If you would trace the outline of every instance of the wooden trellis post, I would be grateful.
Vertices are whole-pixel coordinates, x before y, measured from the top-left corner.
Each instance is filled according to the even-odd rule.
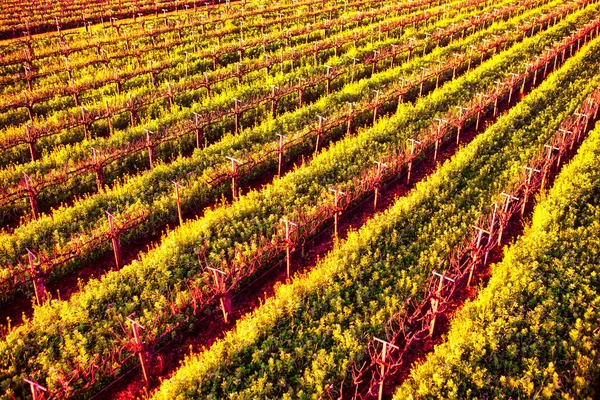
[[[285,225],[285,230],[286,252],[286,270],[287,278],[289,279],[291,275],[291,253],[293,244],[291,240],[291,231],[292,227],[296,227],[298,225],[284,218],[280,219]]]
[[[573,131],[560,128],[559,130],[562,134],[561,146],[563,149],[563,150],[567,147],[565,146],[566,140],[566,136],[569,134],[573,135]],[[557,167],[560,167],[562,156],[562,152],[559,152],[559,154],[557,162]]]
[[[442,61],[438,57],[437,62],[436,80],[436,84],[435,88],[437,89],[439,88],[439,84],[442,67],[441,68]]]
[[[31,160],[34,161],[37,159],[37,151],[35,147],[36,141],[37,141],[37,137],[36,136],[32,134],[32,129],[31,124],[27,123],[25,124],[26,130],[26,137],[29,147],[30,152]]]
[[[479,99],[479,105],[476,123],[476,132],[478,132],[483,108],[481,105],[483,103],[482,99],[485,98],[489,98],[489,95],[482,93],[478,93],[477,95]]]
[[[476,47],[477,46],[471,45],[469,46],[468,63],[467,73],[470,72],[470,67],[471,69],[473,51]]]
[[[37,201],[37,197],[36,199],[37,194],[33,188],[31,186],[31,178],[25,172],[24,174],[24,180],[31,206],[33,219],[38,219],[39,211]]]
[[[155,133],[147,129],[143,129],[146,134],[146,145],[148,152],[149,162],[150,168],[151,170],[154,166],[154,147],[151,140],[151,134]]]
[[[447,124],[448,120],[444,119],[436,118],[434,119],[437,123],[438,121],[437,134],[435,143],[434,156],[434,162],[437,162],[438,153],[440,141],[442,136],[441,137],[441,132],[442,124]]]
[[[231,161],[232,177],[232,197],[234,201],[237,197],[237,189],[236,184],[238,176],[238,167],[240,163],[242,162],[234,158],[226,156],[226,160],[227,159]]]
[[[234,109],[235,129],[235,134],[238,134],[240,129],[240,111],[239,104],[242,103],[242,100],[235,98],[234,99]]]
[[[452,77],[453,81],[455,79],[457,67],[461,65],[460,64],[458,61],[458,58],[461,57],[461,54],[455,53],[453,53],[454,58],[453,69],[453,73]]]
[[[546,53],[547,51],[546,58],[544,61],[544,69],[543,78],[545,79],[547,75],[547,69],[550,59],[552,58],[551,53],[551,49],[547,47],[545,49]]]
[[[491,222],[490,222],[488,243],[491,242],[494,234],[494,230],[497,217],[498,209],[498,207],[496,203],[494,205],[494,209]],[[487,265],[488,256],[489,254],[489,250],[487,250],[485,254],[484,260],[482,264]]]
[[[400,85],[400,93],[398,96],[398,101],[397,110],[399,110],[401,105],[403,102],[405,93],[404,90],[405,86],[407,86],[408,82],[408,80],[404,78],[399,78]]]
[[[460,142],[460,136],[462,128],[463,122],[463,111],[467,111],[468,109],[467,107],[461,106],[455,106],[459,111],[459,119],[460,123],[458,127],[457,125],[457,131],[456,144],[458,145]]]
[[[185,57],[185,76],[188,77],[189,70],[188,69],[188,58],[191,53],[187,51],[184,51]]]
[[[380,51],[376,50],[373,50],[373,59],[371,75],[374,75],[376,72],[377,61],[380,54]]]
[[[528,171],[527,179],[523,201],[523,205],[521,211],[521,216],[523,216],[525,211],[528,200],[529,192],[529,187],[531,183],[532,177],[534,172],[540,173],[542,171],[526,166],[523,168]]]
[[[170,108],[172,108],[174,104],[173,94],[173,90],[172,86],[170,82],[167,82],[167,95],[169,103]]]
[[[533,80],[532,85],[535,86],[537,81],[537,76],[540,68],[534,67],[533,76]],[[539,56],[536,56],[535,58],[538,62],[540,59],[543,60],[543,57]]]
[[[210,99],[211,97],[211,87],[210,82],[207,71],[205,71],[204,74],[204,85],[207,91],[207,98]],[[216,55],[213,61],[215,69],[216,69]]]
[[[48,390],[46,387],[42,386],[36,382],[28,379],[27,378],[23,378],[24,381],[30,385],[33,400],[43,400],[45,396],[41,393],[44,392],[48,392]]]
[[[527,80],[527,79],[529,72],[529,65],[527,64],[525,64],[525,70],[524,75],[523,82],[521,86],[520,93],[522,94],[524,93]]]
[[[33,110],[33,106],[31,98],[30,100],[29,98],[26,91],[22,91],[23,95],[26,109],[27,109],[29,118],[32,123],[34,119]]]
[[[546,179],[547,179],[548,170],[551,165],[547,162],[543,172],[541,187],[542,189],[545,188]],[[552,155],[552,151],[556,150],[557,151],[561,150],[558,147],[545,144],[544,147],[549,150],[548,151],[548,152],[545,159],[550,160]]]
[[[271,95],[271,114],[274,119],[276,116],[277,103],[276,90],[279,89],[279,86],[275,85],[271,85],[272,92]]]
[[[417,40],[413,37],[409,37],[408,39],[408,43],[409,53],[407,57],[407,63],[410,62],[412,54],[412,51],[414,47],[414,42]]]
[[[331,81],[332,77],[331,72],[333,69],[333,67],[328,65],[324,65],[324,66],[327,70],[326,76],[327,82],[326,88],[327,94],[330,94],[331,92]]]
[[[443,281],[445,279],[453,283],[456,281],[442,274],[436,273],[438,272],[433,271],[433,275],[439,277],[440,279],[435,295],[431,300],[431,307],[433,316],[432,319],[429,331],[429,336],[433,336],[439,303],[439,299],[441,298],[441,294],[443,286]]]
[[[315,149],[315,153],[314,151],[315,157],[318,153],[320,144],[321,137],[322,137],[324,133],[323,126],[323,122],[327,120],[328,119],[320,115],[318,115],[318,124],[316,142]]]
[[[337,237],[338,235],[338,221],[340,212],[339,205],[339,201],[340,195],[345,195],[345,192],[343,192],[337,189],[331,188],[328,190],[334,193],[334,210],[335,208],[334,217],[334,236]]]
[[[497,79],[494,83],[496,84],[496,95],[494,101],[494,105],[493,116],[496,117],[498,113],[498,104],[500,92],[500,88],[503,84],[503,82],[498,80]]]
[[[229,294],[230,293],[226,293],[220,297],[220,302],[221,308],[223,313],[224,321],[227,325],[230,321],[231,311],[231,298]],[[223,279],[227,274],[221,270],[207,266],[207,269],[213,272],[213,277],[217,290],[224,292],[226,292],[225,287],[225,283]]]
[[[349,58],[353,61],[351,72],[351,82],[354,82],[356,66],[357,62],[361,61],[357,58],[353,57]]]
[[[501,194],[504,198],[504,203],[502,208],[502,212],[505,216],[508,211],[508,208],[510,204],[511,201],[518,201],[519,199],[518,197],[502,192]],[[497,242],[499,246],[500,245],[502,240],[503,232],[503,227],[501,223],[499,227],[498,240]]]
[[[514,73],[510,73],[511,79],[511,85],[509,93],[508,102],[509,106],[511,104],[512,98],[513,93],[515,85],[515,79],[519,77],[519,74]]]
[[[379,103],[379,98],[382,93],[382,91],[380,90],[373,90],[375,93],[375,103],[373,115],[373,124],[375,124],[378,115]]]
[[[281,177],[281,173],[283,161],[284,148],[283,143],[284,139],[287,139],[288,137],[284,135],[278,133],[277,135],[279,139],[278,148],[278,177]]]
[[[105,212],[107,215],[109,223],[110,236],[111,238],[116,265],[117,268],[119,268],[123,265],[121,255],[120,243],[119,234],[116,229],[114,225],[114,216],[106,210]]]
[[[348,103],[349,109],[349,113],[347,119],[347,130],[346,134],[347,136],[351,135],[353,126],[353,122],[354,116],[353,111],[354,103],[352,102],[346,102],[347,105]]]
[[[133,98],[130,92],[128,99],[128,101],[130,109],[130,118],[131,126],[136,126],[136,114]]]
[[[431,34],[426,32],[423,34],[425,35],[425,39],[423,41],[423,52],[422,57],[425,57],[426,53],[427,46],[427,42],[431,36]]]
[[[374,211],[376,211],[379,192],[379,188],[381,183],[381,176],[383,169],[388,167],[388,165],[379,161],[378,161],[373,162],[377,165],[377,170],[375,178],[374,199]]]
[[[201,148],[201,142],[203,138],[203,129],[200,122],[201,118],[200,114],[193,112],[193,114],[195,118],[195,122],[194,122],[196,130],[196,148]]]
[[[102,187],[103,183],[103,178],[102,165],[99,160],[99,155],[100,151],[94,147],[92,147],[92,157],[94,166],[95,174],[95,179],[97,186],[98,191],[100,191]]]
[[[36,300],[36,304],[39,306],[44,303],[45,295],[45,286],[43,277],[37,277],[37,270],[35,264],[35,259],[37,258],[32,251],[26,248],[28,255],[28,261],[30,269],[31,279],[34,288],[34,292]]]
[[[488,237],[491,237],[491,231],[485,229],[475,225],[473,226],[477,231],[478,229],[478,233],[476,245],[476,249],[479,249],[481,246],[481,242],[483,238],[484,233],[488,235]],[[476,260],[477,262],[477,254],[476,251],[473,255],[471,266],[467,283],[467,286],[471,286],[472,279],[474,271]]]
[[[421,98],[425,81],[426,81],[425,77],[426,73],[427,70],[428,72],[428,68],[424,67],[420,67],[421,71],[421,80],[420,85],[419,98]]]
[[[407,184],[410,184],[411,175],[414,155],[415,149],[415,145],[419,145],[422,143],[421,142],[411,138],[410,138],[406,141],[410,142],[411,146],[410,153],[410,160],[408,165],[407,178]]]
[[[29,66],[25,65],[23,65],[23,67],[28,86],[28,90],[31,92],[33,91],[32,86],[32,79],[30,73],[31,69]]]
[[[237,78],[238,81],[238,85],[242,83],[242,78],[243,74],[240,72],[240,68],[241,60],[240,58],[240,62],[236,62],[235,65],[236,70],[235,74]]]
[[[303,78],[298,78],[298,89],[297,87],[298,95],[298,103],[299,107],[302,107],[303,99],[304,85],[301,83],[306,80]]]
[[[177,182],[173,181],[172,182],[174,185],[174,198],[177,204],[178,217],[180,226],[183,225],[182,211],[181,208],[181,201],[179,193],[179,189],[182,187]]]
[[[107,122],[109,130],[109,135],[112,136],[114,131],[112,120],[112,113],[109,107],[108,100],[105,100],[105,105]]]
[[[381,376],[381,381],[379,387],[378,400],[382,400],[383,394],[385,371],[387,365],[386,362],[388,347],[390,347],[399,351],[399,347],[377,337],[373,337],[374,340],[379,342],[383,344],[381,359],[379,363],[381,366],[380,372]]]
[[[139,358],[143,376],[147,388],[150,386],[149,378],[147,369],[146,360],[144,356],[143,345],[139,333],[139,329],[145,329],[145,327],[140,324],[136,321],[129,317],[125,318],[130,322],[132,330],[135,347],[135,352],[138,353]]]
[[[393,69],[394,67],[395,62],[395,58],[397,51],[398,45],[394,44],[391,44],[390,47],[392,48],[390,65],[390,69]]]
[[[572,142],[571,147],[571,151],[572,149],[575,141],[579,142],[581,137],[581,134],[587,131],[588,127],[589,119],[589,115],[586,113],[581,113],[577,112],[573,114],[578,117],[581,121],[585,121],[585,122],[584,126],[580,129],[578,130],[577,139]]]

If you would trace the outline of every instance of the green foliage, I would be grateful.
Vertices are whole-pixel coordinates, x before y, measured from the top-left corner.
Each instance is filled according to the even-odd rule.
[[[504,261],[493,267],[491,280],[474,300],[466,304],[453,321],[446,339],[424,363],[413,370],[410,377],[396,394],[395,399],[420,398],[526,398],[536,397],[572,399],[591,398],[597,395],[597,383],[600,378],[600,356],[597,348],[600,337],[600,172],[600,128],[596,128],[584,142],[575,158],[561,172],[553,187],[535,208],[532,222],[522,237],[504,253]]]

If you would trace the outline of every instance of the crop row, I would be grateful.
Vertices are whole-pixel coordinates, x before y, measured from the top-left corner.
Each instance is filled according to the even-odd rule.
[[[494,266],[489,283],[472,302],[467,303],[452,322],[447,338],[423,364],[416,367],[394,398],[399,399],[427,397],[431,398],[502,397],[587,398],[596,395],[594,384],[600,377],[598,353],[595,349],[600,318],[598,301],[600,240],[598,222],[600,218],[600,171],[597,160],[600,156],[600,128],[596,128],[583,143],[577,155],[563,170],[549,192],[534,209],[531,225],[523,236],[505,252],[504,261]]]
[[[270,117],[277,109],[291,110],[277,116],[291,127],[302,127],[310,125],[317,113],[306,113],[306,91],[314,99],[340,90],[345,83],[374,72],[374,65],[366,56],[376,49],[391,60],[405,52],[409,58],[412,50],[422,47],[424,52],[436,50],[423,40],[408,46],[397,46],[393,43],[402,39],[393,39],[391,43],[385,40],[355,50],[357,55],[364,58],[363,63],[356,64],[352,59],[335,57],[329,63],[330,69],[309,65],[296,69],[269,82],[279,86],[278,91],[260,81],[234,88],[230,91],[207,99],[203,104],[196,104],[175,114],[171,108],[171,113],[148,124],[125,131],[117,131],[107,140],[97,139],[59,150],[35,162],[5,169],[0,172],[4,184],[2,202],[4,206],[31,195],[35,195],[35,202],[31,202],[34,209],[39,198],[51,200],[50,206],[80,193],[93,191],[94,177],[98,171],[102,174],[102,184],[113,182],[116,177],[121,177],[135,165],[137,169],[146,169],[150,166],[147,148],[152,147],[152,161],[168,158],[179,153],[181,149],[200,145],[203,138],[211,142],[218,140],[231,130],[239,134],[248,131],[253,133],[256,129],[239,129],[252,123],[261,123],[257,129],[273,123]],[[437,26],[451,29],[448,20],[442,20]],[[27,204],[15,203],[13,210],[23,209]],[[468,20],[461,25],[463,30],[471,26]],[[564,12],[577,6],[572,4],[561,12]],[[29,184],[23,179],[24,173],[29,177]],[[102,162],[93,154],[100,152]],[[275,131],[270,139],[275,139]]]
[[[396,375],[400,369],[409,365],[411,356],[415,349],[421,346],[435,334],[436,320],[438,316],[450,313],[461,293],[468,291],[477,277],[478,270],[488,265],[488,257],[503,242],[505,230],[517,214],[523,215],[533,196],[546,185],[554,168],[560,169],[562,160],[585,136],[589,127],[597,118],[600,105],[600,88],[596,88],[585,100],[576,112],[564,120],[556,132],[522,168],[520,177],[502,191],[499,199],[487,214],[482,214],[473,225],[471,231],[467,232],[462,243],[454,247],[448,261],[439,265],[430,282],[423,300],[411,309],[392,316],[385,324],[385,342],[390,343],[383,353],[379,350],[382,346],[380,337],[369,341],[367,349],[369,357],[360,367],[356,366],[353,376],[355,392],[363,397],[372,396],[384,390],[386,378],[390,375]],[[387,366],[382,370],[379,365],[382,360]]]
[[[395,147],[400,154],[408,137],[422,129],[427,117],[444,116],[456,105],[465,104],[473,95],[472,91],[496,88],[493,80],[508,76],[511,69],[543,52],[546,46],[552,46],[584,24],[597,13],[597,6],[590,6],[553,27],[497,55],[466,75],[447,84],[415,105],[402,104],[393,118],[380,120],[374,128],[360,131],[357,136],[346,139],[316,157],[308,164],[290,173],[259,191],[241,197],[230,206],[222,207],[206,213],[201,219],[187,223],[163,238],[161,245],[119,271],[109,273],[100,281],[92,281],[68,302],[53,301],[35,309],[34,318],[12,331],[0,345],[6,365],[2,367],[2,386],[7,387],[23,387],[16,377],[27,376],[64,395],[93,385],[104,377],[118,374],[122,359],[132,356],[131,345],[121,340],[121,326],[125,329],[124,316],[136,312],[136,317],[145,327],[143,340],[147,343],[154,343],[177,326],[188,323],[194,312],[203,312],[207,300],[222,296],[215,288],[205,267],[212,265],[224,270],[231,277],[253,273],[243,269],[256,257],[261,257],[260,247],[282,236],[280,218],[300,214],[311,215],[320,204],[330,204],[329,187],[343,189],[372,169],[373,161],[393,152]],[[573,106],[577,96],[582,97],[586,93],[577,80],[560,92],[536,98],[541,104],[535,111],[548,107],[545,113],[537,118],[545,123],[535,131],[536,136],[551,129],[555,111]],[[584,81],[598,73],[591,65],[579,57],[569,65],[569,76],[581,76]],[[478,203],[471,192],[462,193],[461,199],[469,204]],[[502,147],[502,140],[489,142],[492,151]],[[519,155],[526,152],[521,146],[508,146]],[[474,160],[468,159],[476,173],[482,169]],[[446,223],[452,223],[454,219],[445,215]],[[432,225],[444,225],[441,221],[433,220]],[[515,135],[509,128],[501,133]],[[506,165],[496,163],[502,171]],[[417,216],[413,208],[408,214]],[[232,290],[226,280],[225,289]],[[526,112],[534,113],[533,109],[525,108]],[[370,279],[373,289],[375,280]]]
[[[52,142],[38,145],[38,140],[63,133],[62,140],[70,142],[69,137],[74,135],[81,136],[81,127],[85,136],[89,136],[93,131],[93,122],[102,121],[101,128],[108,128],[110,134],[113,117],[127,112],[131,114],[131,125],[144,116],[140,111],[145,107],[161,102],[178,103],[177,98],[183,99],[183,106],[188,105],[194,100],[202,100],[197,93],[194,97],[188,93],[205,88],[207,97],[224,88],[218,84],[230,80],[242,81],[265,80],[265,75],[258,73],[264,69],[267,75],[277,73],[277,64],[283,74],[284,64],[289,64],[290,70],[309,62],[311,55],[315,63],[328,54],[340,55],[346,52],[342,50],[353,42],[355,47],[373,35],[369,25],[362,28],[344,32],[342,37],[320,39],[315,37],[308,43],[299,45],[289,50],[265,54],[263,58],[244,58],[243,63],[229,64],[222,68],[216,68],[216,62],[212,54],[220,54],[227,53],[227,49],[222,48],[200,55],[201,61],[188,63],[187,55],[182,55],[181,59],[166,61],[159,65],[154,65],[145,69],[140,73],[126,74],[129,78],[137,80],[142,75],[149,74],[152,84],[147,83],[124,95],[123,84],[123,77],[108,77],[110,84],[115,84],[117,88],[114,96],[103,96],[102,101],[88,101],[85,107],[72,109],[70,104],[67,110],[60,112],[55,111],[44,119],[37,117],[32,121],[5,129],[2,133],[0,149],[6,151],[17,145],[26,143],[31,145],[30,154],[34,160],[39,152],[57,144]],[[388,35],[408,25],[432,19],[436,13],[421,16],[405,17],[392,20],[387,24],[383,33]],[[75,104],[79,107],[81,93],[78,88],[70,88],[69,91],[74,98]],[[4,162],[25,161],[25,157],[4,155]],[[247,45],[259,45],[261,40],[257,38],[256,43],[245,43],[243,47],[237,47],[235,52],[245,49]],[[167,70],[174,65],[183,65],[184,69],[178,66],[175,76]],[[158,87],[159,76],[168,77],[168,82]],[[209,58],[213,58],[213,71],[208,73],[209,66],[202,64],[210,64]],[[73,130],[71,136],[63,132]],[[263,38],[262,45],[268,44]]]
[[[477,64],[482,54],[494,52],[502,44],[521,39],[521,31],[517,26],[520,21],[532,19],[536,14],[543,13],[543,9],[529,12],[510,23],[499,24],[480,34],[450,44],[449,48],[436,50],[426,58],[415,58],[404,66],[376,74],[369,80],[349,85],[336,94],[297,112],[294,118],[299,122],[311,115],[320,114],[328,119],[320,125],[305,128],[292,121],[283,125],[287,134],[285,141],[279,142],[276,135],[282,128],[281,124],[269,123],[265,130],[243,133],[221,145],[212,146],[188,159],[179,160],[168,166],[162,165],[151,172],[112,190],[104,192],[77,203],[74,207],[56,210],[52,217],[46,217],[17,229],[12,236],[3,238],[3,252],[9,257],[2,262],[8,266],[26,246],[42,255],[39,268],[47,274],[58,265],[50,254],[60,259],[76,250],[81,256],[100,250],[94,247],[80,245],[96,235],[103,235],[107,228],[103,211],[108,208],[136,216],[142,210],[150,210],[149,221],[136,232],[129,232],[124,238],[137,237],[160,229],[177,216],[177,208],[172,196],[173,188],[172,181],[177,182],[180,206],[185,212],[227,192],[231,178],[224,153],[241,161],[236,179],[246,181],[265,174],[279,164],[284,151],[286,157],[311,149],[317,136],[322,141],[355,131],[358,126],[370,123],[377,114],[381,115],[385,110],[396,106],[399,98],[417,95],[425,84],[432,88],[445,81]],[[466,51],[472,43],[480,43],[500,32],[504,33],[479,48],[479,51],[467,56]],[[419,67],[430,64],[432,60],[446,61],[437,63],[425,75]],[[20,276],[24,268],[8,268],[13,271],[4,277]],[[387,87],[373,98],[371,90],[383,86]],[[347,107],[347,101],[355,102],[350,111]],[[461,57],[454,57],[460,51],[464,52]],[[28,281],[26,276],[15,281]]]
[[[255,52],[259,49],[275,48],[274,43],[289,45],[304,42],[304,37],[318,36],[322,29],[332,34],[348,25],[358,23],[376,20],[376,11],[369,11],[364,14],[360,11],[368,6],[364,0],[335,8],[357,11],[332,16],[333,9],[319,10],[312,14],[271,21],[271,29],[253,29],[259,21],[251,21],[236,33],[234,29],[208,31],[200,34],[194,30],[188,31],[181,29],[176,30],[170,34],[161,34],[160,30],[150,27],[146,35],[136,40],[130,37],[130,33],[124,32],[119,36],[120,42],[113,44],[96,45],[88,43],[88,53],[77,58],[66,44],[62,46],[62,53],[54,57],[37,60],[30,49],[30,59],[17,69],[13,68],[13,74],[4,76],[5,87],[4,92],[7,98],[0,109],[6,110],[27,105],[27,101],[22,98],[22,90],[26,93],[32,105],[50,99],[48,91],[50,87],[63,95],[76,90],[81,96],[87,90],[102,87],[104,82],[93,83],[90,77],[101,78],[109,71],[115,74],[115,78],[125,82],[136,72],[146,69],[145,63],[157,64],[156,70],[171,69],[179,58],[160,62],[155,60],[166,57],[171,59],[174,53],[183,56],[186,52],[194,58],[199,49],[211,49],[202,52],[212,57],[214,66],[219,60],[230,60],[243,51]],[[412,5],[400,4],[389,11],[393,13],[412,7]],[[324,20],[310,25],[308,21],[316,20],[317,16]],[[54,71],[48,71],[45,66],[49,67]]]
[[[406,197],[399,200],[387,211],[370,221],[359,231],[353,233],[312,271],[277,289],[276,294],[251,315],[238,322],[236,329],[204,352],[187,359],[182,368],[163,384],[155,399],[194,397],[210,398],[309,397],[337,397],[350,394],[344,391],[352,379],[352,366],[364,359],[365,345],[372,336],[381,336],[383,324],[392,314],[404,308],[410,298],[420,298],[432,273],[462,239],[477,219],[499,195],[502,188],[521,177],[520,168],[538,151],[541,141],[548,140],[566,116],[572,113],[598,83],[600,40],[596,39],[576,56],[488,130],[477,138]]]
[[[95,0],[91,3],[87,1],[74,3],[70,1],[63,0],[56,3],[41,3],[33,1],[11,1],[2,4],[2,17],[0,21],[0,38],[4,39],[18,37],[25,30],[34,33],[41,33],[46,32],[56,27],[55,23],[60,19],[62,27],[69,29],[84,26],[89,22],[97,22],[104,18],[126,17],[132,15],[153,13],[157,16],[159,11],[165,10],[169,11],[192,7],[195,8],[204,3],[215,5],[223,0],[211,0],[205,3],[198,0],[164,0],[160,1],[148,0],[114,1],[108,3]]]
[[[72,71],[87,69],[101,64],[108,67],[118,67],[115,61],[134,57],[139,61],[144,54],[158,50],[172,52],[183,52],[188,49],[191,56],[197,53],[199,48],[215,46],[216,42],[221,46],[254,36],[267,35],[271,36],[276,29],[281,31],[313,21],[316,23],[317,18],[331,20],[347,13],[352,10],[360,11],[365,9],[367,5],[372,8],[373,4],[363,0],[342,5],[337,3],[324,5],[321,1],[314,11],[294,15],[280,16],[276,19],[258,20],[245,18],[239,24],[244,28],[236,27],[208,30],[205,26],[207,21],[202,21],[201,33],[197,31],[197,26],[188,24],[172,26],[170,22],[165,22],[164,26],[149,25],[145,20],[143,26],[147,26],[146,35],[140,36],[130,29],[126,29],[118,24],[116,34],[106,34],[106,38],[111,37],[114,41],[100,40],[100,35],[105,33],[109,28],[89,32],[85,46],[81,45],[72,45],[66,41],[60,44],[59,52],[50,56],[36,56],[36,46],[40,45],[33,39],[24,42],[25,49],[19,51],[28,53],[28,59],[21,63],[26,67],[16,64],[3,68],[11,73],[4,74],[0,82],[12,85],[11,89],[12,93],[19,92],[27,86],[31,92],[33,84],[40,86],[38,79]],[[69,60],[68,65],[64,63],[66,56]],[[50,46],[46,45],[43,49],[47,51]],[[192,41],[186,40],[190,36]]]
[[[95,93],[101,88],[114,83],[121,85],[129,81],[135,81],[135,77],[167,72],[183,62],[186,56],[183,51],[172,55],[171,44],[167,43],[160,50],[164,50],[166,54],[151,52],[146,60],[149,64],[142,63],[141,57],[131,57],[124,60],[123,71],[119,68],[109,68],[108,62],[95,71],[90,68],[86,68],[83,74],[75,80],[74,73],[78,71],[71,69],[68,57],[61,61],[67,65],[67,75],[63,78],[56,76],[32,92],[27,91],[12,93],[7,93],[0,109],[4,112],[13,109],[23,109],[31,119],[45,114],[49,104],[53,104],[55,108],[65,107],[58,101],[63,97],[68,99],[76,95],[80,97],[87,91],[94,90]],[[218,59],[225,60],[239,54],[241,62],[244,53],[250,53],[253,48],[265,51],[279,48],[273,44],[286,43],[292,45],[307,41],[311,36],[315,39],[321,37],[321,30],[333,26],[340,29],[348,29],[352,26],[366,20],[381,19],[385,16],[380,9],[366,13],[358,13],[352,18],[341,16],[332,20],[327,20],[308,27],[302,24],[294,28],[279,32],[275,32],[268,37],[260,34],[250,37],[250,42],[237,38],[232,42],[220,49],[213,48],[212,55],[214,68]],[[211,47],[202,40],[190,35],[184,42],[190,51],[190,42],[199,42],[200,47]],[[410,9],[413,3],[394,5],[396,10]],[[166,56],[167,60],[155,62],[157,55],[160,60]],[[177,71],[175,76],[183,76],[183,71]],[[97,96],[92,96],[88,93],[87,97],[92,99]],[[204,68],[208,68],[210,64],[205,62]],[[59,94],[59,99],[54,99]],[[155,37],[151,35],[153,42]]]
[[[266,5],[259,2],[243,4],[239,3],[228,9],[210,7],[196,10],[181,15],[170,13],[160,17],[152,18],[144,18],[122,21],[108,20],[97,26],[92,26],[83,31],[75,30],[62,32],[52,35],[42,35],[33,37],[28,35],[19,40],[0,45],[4,55],[4,61],[0,62],[0,66],[16,66],[20,69],[20,65],[30,60],[64,56],[66,50],[68,55],[73,55],[80,52],[87,53],[90,47],[106,46],[110,48],[119,44],[119,39],[126,39],[146,43],[152,26],[151,34],[160,39],[163,34],[169,37],[179,36],[181,31],[189,29],[197,33],[207,33],[212,37],[211,33],[217,31],[224,37],[228,35],[239,36],[241,27],[232,21],[252,22],[256,18],[261,17],[261,23],[253,22],[253,26],[260,28],[270,26],[275,16],[281,28],[298,9],[312,12],[322,0],[306,0],[301,2],[278,3]],[[121,37],[120,32],[127,33],[127,38]],[[249,8],[255,4],[259,6],[253,9]],[[263,21],[265,17],[269,19]]]

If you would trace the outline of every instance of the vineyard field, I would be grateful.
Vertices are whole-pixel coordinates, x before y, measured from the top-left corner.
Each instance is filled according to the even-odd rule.
[[[600,396],[597,348],[600,238],[598,225],[600,130],[600,3],[596,0],[290,0],[280,1],[113,0],[34,2],[0,4],[0,339],[0,399],[139,398],[167,399],[208,398],[315,398],[370,399],[562,397],[589,398]]]

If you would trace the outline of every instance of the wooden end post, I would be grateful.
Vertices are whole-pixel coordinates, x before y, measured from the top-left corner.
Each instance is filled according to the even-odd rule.
[[[231,298],[228,293],[224,293],[220,298],[220,303],[225,323],[229,325],[231,313]],[[215,268],[209,267],[206,268],[213,272],[213,277],[217,290],[221,292],[226,292],[225,287],[225,283],[222,278],[227,275],[225,272]]]
[[[238,168],[240,163],[242,162],[234,158],[226,156],[228,157],[225,158],[231,161],[231,166],[232,172],[231,170],[232,178],[232,196],[234,201],[237,197],[237,189],[236,185],[238,176]]]
[[[546,158],[549,162],[551,159],[553,150],[554,151],[558,151],[560,150],[558,147],[545,144],[544,146],[548,151],[546,155]],[[548,171],[551,166],[551,164],[550,163],[546,163],[543,173],[542,181],[541,185],[541,189],[544,189],[545,187]]]
[[[339,203],[340,195],[345,195],[345,192],[343,192],[337,189],[331,188],[328,190],[334,193],[334,210],[335,208],[334,217],[334,236],[337,237],[338,235],[338,222],[340,211],[339,207]]]
[[[437,131],[437,135],[435,143],[434,156],[434,162],[437,162],[438,153],[440,141],[442,137],[441,131],[443,124],[447,124],[448,120],[444,119],[436,118],[434,119],[437,123],[438,121]]]
[[[240,114],[241,114],[239,106],[239,104],[243,101],[236,98],[234,98],[234,108],[235,128],[235,134],[238,134],[240,130]]]
[[[37,201],[37,194],[33,187],[31,185],[31,180],[30,176],[25,173],[24,174],[24,180],[26,188],[30,202],[32,213],[33,219],[38,219],[39,213],[39,211]]]
[[[373,162],[377,165],[377,170],[375,179],[374,198],[374,211],[376,211],[377,207],[378,197],[379,193],[379,189],[381,182],[381,176],[383,169],[388,167],[388,165],[379,161],[378,161]]]
[[[381,366],[380,372],[381,376],[381,381],[379,387],[378,396],[378,400],[381,400],[383,396],[384,381],[386,365],[386,361],[388,350],[388,346],[399,351],[399,347],[377,337],[373,337],[374,340],[379,342],[383,344],[383,346],[380,364]]]
[[[36,303],[39,306],[44,303],[45,295],[45,286],[42,278],[38,277],[38,272],[35,265],[35,259],[37,258],[32,251],[27,248],[26,250],[28,254],[28,259],[30,270],[32,284],[33,284]]]
[[[410,138],[406,141],[410,142],[411,146],[410,153],[410,160],[408,165],[407,178],[407,184],[410,184],[411,175],[414,155],[415,153],[415,145],[419,145],[422,143],[421,142],[411,138]]]
[[[373,90],[375,93],[375,103],[373,115],[373,125],[374,125],[378,116],[379,102],[379,98],[382,93],[382,91],[378,90]]]
[[[279,86],[273,85],[271,85],[272,92],[271,95],[271,114],[274,119],[276,116],[277,103],[276,90],[279,89]]]
[[[44,396],[41,392],[48,392],[48,390],[46,387],[42,386],[36,382],[28,379],[27,378],[23,378],[24,381],[30,385],[33,400],[41,400],[45,397]]]
[[[181,201],[180,197],[179,190],[182,187],[177,182],[173,181],[172,182],[174,185],[174,198],[177,204],[178,217],[180,226],[183,225],[182,211],[181,208]]]
[[[116,265],[117,268],[119,268],[123,265],[121,256],[120,243],[119,234],[114,225],[114,216],[106,210],[105,212],[107,215],[109,223],[110,236],[111,238]]]
[[[139,333],[139,329],[145,329],[145,327],[140,324],[136,321],[129,317],[126,318],[130,322],[132,330],[134,342],[140,361],[142,372],[146,387],[150,387],[150,383],[147,369],[146,360],[144,356],[143,346],[143,342],[141,340]]]
[[[94,166],[95,174],[95,179],[97,186],[98,191],[100,191],[103,185],[103,179],[102,164],[99,159],[100,150],[94,147],[92,147],[92,157]]]
[[[278,177],[281,177],[282,166],[283,162],[284,148],[284,139],[287,139],[288,137],[284,135],[278,133],[277,135],[279,139],[278,144]]]
[[[459,118],[460,124],[461,125],[457,126],[457,131],[456,144],[458,145],[460,142],[460,136],[462,128],[463,122],[464,124],[463,117],[463,111],[467,111],[468,109],[467,107],[461,106],[455,106],[459,111]]]
[[[201,124],[201,117],[199,113],[193,112],[193,113],[195,120],[194,122],[196,130],[196,148],[201,148],[202,144],[203,134],[203,128]]]
[[[534,172],[540,173],[542,171],[526,166],[524,168],[528,173],[526,183],[525,191],[523,201],[523,205],[521,211],[521,216],[523,216],[525,211],[528,200],[529,192],[530,188],[529,187],[531,183],[532,177]]]
[[[286,252],[286,272],[288,280],[291,276],[291,253],[293,244],[291,240],[291,233],[292,227],[296,227],[298,225],[284,218],[280,219],[285,225],[285,230]]]
[[[318,153],[320,144],[321,137],[324,135],[323,123],[328,119],[320,115],[318,115],[318,124],[316,142],[315,149],[315,153],[314,151],[315,157]]]
[[[146,134],[146,145],[148,152],[150,170],[154,167],[154,147],[152,143],[151,137],[150,135],[155,133],[147,129],[143,129]]]
[[[453,283],[456,281],[442,274],[436,273],[438,272],[433,271],[433,275],[440,278],[438,286],[435,295],[431,300],[431,307],[433,316],[430,327],[429,332],[429,336],[433,336],[437,314],[437,312],[439,305],[439,299],[441,298],[441,294],[443,286],[443,281],[445,279]]]
[[[326,89],[328,95],[329,94],[331,93],[331,81],[332,77],[331,73],[333,69],[333,67],[328,65],[324,65],[324,66],[327,70],[326,76],[327,80],[327,85]]]

